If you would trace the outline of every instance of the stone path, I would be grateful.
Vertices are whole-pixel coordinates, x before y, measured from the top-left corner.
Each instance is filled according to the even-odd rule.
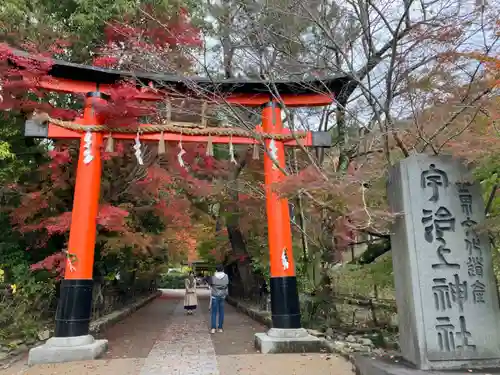
[[[208,293],[204,290],[199,291],[199,310],[192,316],[185,316],[182,305],[183,291],[168,290],[158,299],[109,329],[101,335],[109,339],[109,350],[104,358],[95,361],[36,366],[28,369],[23,361],[8,369],[0,370],[0,375],[170,375],[272,375],[279,374],[302,375],[318,374],[333,375],[352,375],[352,365],[342,358],[334,355],[320,354],[294,354],[264,355],[255,351],[253,344],[254,332],[264,332],[266,328],[240,313],[230,306],[226,304],[224,332],[211,335],[209,329]]]
[[[185,315],[182,303],[178,303],[170,323],[158,340],[148,355],[139,375],[159,375],[163,374],[182,375],[219,375],[215,350],[208,329],[208,325],[204,315],[198,316],[187,316]]]

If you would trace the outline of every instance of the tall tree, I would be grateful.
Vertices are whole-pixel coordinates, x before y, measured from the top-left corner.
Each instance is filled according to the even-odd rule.
[[[114,152],[102,154],[105,159],[99,217],[98,251],[103,256],[125,249],[130,249],[138,261],[167,253],[171,259],[183,259],[193,255],[196,249],[196,238],[203,226],[192,206],[193,197],[210,196],[210,185],[203,180],[212,173],[214,162],[197,147],[186,147],[187,153],[184,158],[191,168],[189,173],[177,163],[176,153],[172,150],[160,158],[155,147],[143,147],[144,166],[140,166],[130,154],[128,143],[118,143]],[[14,45],[75,61],[83,62],[99,53],[93,63],[113,65],[120,68],[137,69],[137,63],[145,69],[162,69],[182,73],[188,72],[193,61],[183,51],[198,45],[197,30],[191,23],[185,7],[162,2],[139,5],[130,3],[102,3],[104,10],[95,7],[95,3],[67,2],[62,6],[40,2],[35,14],[30,12],[23,30],[15,39],[9,39]],[[32,178],[17,187],[16,196],[20,200],[10,212],[16,229],[23,234],[28,248],[45,249],[53,238],[58,238],[58,251],[63,250],[70,222],[75,168],[78,145],[73,142],[55,142],[53,150],[48,153],[49,163],[27,172]],[[22,124],[24,115],[36,109],[57,117],[71,119],[82,112],[81,98],[75,96],[47,94],[36,89],[34,80],[47,74],[51,64],[17,56],[8,45],[0,45],[0,84],[2,89],[1,108],[20,115],[18,123]],[[109,104],[99,110],[105,114],[109,124],[134,124],[145,114],[161,118],[162,102],[157,108],[130,100],[138,90],[131,85],[124,83],[113,90]],[[75,39],[90,26],[95,32],[73,44],[48,37],[50,43],[34,43],[37,28],[42,21],[52,17],[57,20],[52,31]],[[61,252],[54,254],[48,256],[35,267],[54,269],[58,274],[63,270],[65,255]],[[17,9],[31,9],[31,4],[13,3],[12,13]],[[153,50],[157,59],[139,60]],[[21,69],[12,69],[6,60],[15,61]],[[6,18],[2,25],[7,29],[11,26]],[[86,52],[80,50],[82,40],[85,44]],[[160,13],[161,19],[151,18]],[[95,13],[86,14],[89,9]]]
[[[460,57],[463,52],[473,51],[489,56],[497,50],[496,22],[499,8],[494,4],[479,4],[465,7],[460,1],[358,1],[338,2],[330,0],[291,1],[287,0],[265,1],[228,0],[209,6],[213,21],[210,35],[219,39],[218,45],[208,52],[211,58],[218,57],[217,72],[224,72],[225,76],[259,77],[271,80],[269,91],[273,92],[273,81],[282,78],[319,78],[341,74],[350,78],[349,83],[337,97],[334,105],[320,110],[293,111],[286,108],[288,126],[292,129],[311,128],[331,131],[335,146],[326,156],[319,152],[316,163],[311,155],[302,159],[314,167],[309,172],[290,177],[290,186],[295,186],[293,197],[306,197],[308,203],[320,210],[311,213],[322,225],[312,237],[331,255],[344,246],[342,238],[354,229],[386,239],[385,225],[390,219],[384,203],[383,172],[387,167],[412,150],[438,152],[437,134],[442,134],[470,108],[481,111],[481,99],[490,94],[491,88],[480,89],[480,83],[484,76],[483,62],[473,63]],[[428,134],[422,133],[422,124],[416,121],[426,109],[439,103],[456,107],[435,131]],[[239,125],[252,128],[255,122],[241,117]],[[318,180],[325,184],[325,189],[318,189]],[[354,193],[345,194],[347,188]],[[287,172],[293,176],[292,168]]]

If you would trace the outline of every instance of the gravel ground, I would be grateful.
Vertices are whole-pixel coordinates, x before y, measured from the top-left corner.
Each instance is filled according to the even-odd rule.
[[[321,374],[330,375],[353,375],[351,364],[339,356],[327,354],[295,354],[261,355],[254,348],[254,333],[266,331],[265,327],[238,312],[230,305],[225,306],[225,315],[224,332],[211,335],[209,331],[208,290],[200,290],[199,307],[194,316],[185,316],[182,306],[183,291],[168,290],[159,298],[101,334],[109,340],[109,351],[102,360],[36,366],[28,369],[24,360],[7,369],[0,370],[0,375],[161,375],[301,375]]]
[[[297,354],[275,354],[271,355],[256,354],[252,355],[231,355],[218,357],[219,371],[220,375],[326,375],[354,375],[352,365],[344,359],[338,356],[322,354],[309,354],[305,355]]]

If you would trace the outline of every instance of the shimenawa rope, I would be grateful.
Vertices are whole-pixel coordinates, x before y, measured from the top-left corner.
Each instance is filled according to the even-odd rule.
[[[214,127],[198,128],[198,129],[167,124],[162,124],[144,125],[137,128],[117,127],[109,127],[105,125],[84,125],[69,121],[65,121],[53,118],[46,113],[35,113],[31,119],[41,124],[49,122],[60,127],[76,131],[87,132],[126,133],[132,134],[141,133],[170,133],[181,134],[187,136],[193,135],[212,136],[229,136],[246,137],[254,139],[273,139],[279,141],[285,141],[307,137],[307,132],[296,132],[292,134],[255,133],[243,129],[235,128],[226,128]]]

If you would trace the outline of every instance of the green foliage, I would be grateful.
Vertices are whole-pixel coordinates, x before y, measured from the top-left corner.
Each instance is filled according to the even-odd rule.
[[[158,286],[159,288],[170,289],[184,289],[185,285],[185,278],[188,276],[184,274],[178,274],[168,273],[170,274],[166,274],[160,275],[159,285]]]
[[[11,152],[11,148],[9,143],[4,141],[0,141],[0,160],[12,159],[14,156],[15,155]]]
[[[9,230],[9,225],[8,216],[0,213],[0,227],[4,234],[0,239],[0,268],[7,271],[4,282],[11,282],[11,270],[18,265],[28,265],[28,256],[29,256],[23,247],[22,240],[17,234],[16,232]]]
[[[199,257],[209,264],[209,265],[214,266],[220,262],[217,259],[217,253],[213,250],[217,248],[218,243],[218,239],[215,235],[214,237],[198,243],[197,250]]]
[[[47,149],[46,144],[41,144],[30,139],[26,139],[22,132],[24,120],[21,116],[8,113],[0,117],[0,186],[5,186],[11,183],[17,182],[27,177],[26,174],[33,170],[36,165],[44,159],[43,154]]]
[[[337,269],[333,269],[329,273],[333,289],[336,293],[369,296],[374,296],[374,286],[376,286],[379,298],[383,298],[390,299],[394,298],[394,285],[392,263],[392,258],[389,252],[380,257],[373,263],[366,265],[345,265]]]
[[[497,157],[492,157],[479,167],[475,169],[474,174],[476,179],[480,181],[483,194],[483,198],[486,204],[490,197],[491,192],[495,185],[499,183],[500,167],[500,162]],[[497,191],[495,195],[489,212],[490,216],[496,216],[500,214],[500,197]]]
[[[267,239],[257,235],[255,236],[250,236],[246,243],[247,249],[250,255],[252,268],[255,273],[263,276],[268,281],[270,276],[269,261],[269,250],[267,244]]]
[[[306,263],[305,263],[303,258],[299,257],[296,258],[297,270],[297,276],[299,288],[300,291],[308,294],[314,291],[320,286],[322,277],[321,270],[321,254],[317,253],[315,254],[310,254]]]
[[[16,287],[15,292],[12,296],[8,295],[0,296],[0,341],[11,341],[16,339],[29,340],[35,340],[39,331],[44,329],[47,322],[47,313],[54,299],[55,291],[55,281],[48,277],[44,278],[41,274],[36,275],[31,272],[27,265],[18,265],[12,269],[13,279],[13,283]]]

